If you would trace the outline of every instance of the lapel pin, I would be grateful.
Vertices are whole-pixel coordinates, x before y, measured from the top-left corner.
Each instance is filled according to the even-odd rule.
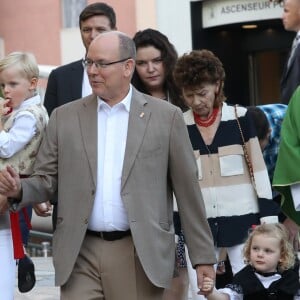
[[[140,118],[143,118],[144,117],[144,113],[143,111],[140,115]]]

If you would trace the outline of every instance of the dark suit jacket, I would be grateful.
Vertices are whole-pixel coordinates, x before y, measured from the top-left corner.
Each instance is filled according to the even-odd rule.
[[[288,68],[286,64],[281,81],[281,102],[285,104],[288,104],[290,99],[292,96],[294,92],[300,83],[300,46],[299,43],[296,49],[296,50],[289,67]]]
[[[52,71],[49,76],[44,101],[44,105],[50,115],[55,108],[71,101],[78,99],[82,97],[82,92],[83,70],[82,59],[63,66],[57,68]]]
[[[53,110],[57,107],[82,97],[83,68],[82,60],[79,60],[59,67],[55,69],[51,72],[49,76],[45,95],[44,100],[44,105],[50,117]],[[53,231],[56,227],[57,209],[57,195],[54,195],[50,202],[54,205],[53,210]]]

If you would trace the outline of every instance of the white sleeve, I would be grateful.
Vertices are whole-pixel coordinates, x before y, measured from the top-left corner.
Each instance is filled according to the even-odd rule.
[[[296,211],[300,211],[300,183],[296,183],[298,184],[294,184],[290,186],[291,192],[291,193],[293,200],[294,206]]]
[[[233,290],[229,288],[221,288],[223,289],[218,289],[218,292],[226,294],[229,296],[230,300],[243,300],[243,294],[240,294]]]
[[[13,125],[9,131],[7,132],[3,130],[0,133],[0,158],[9,158],[19,151],[31,140],[34,135],[36,131],[36,120],[32,113],[26,111],[16,115]]]

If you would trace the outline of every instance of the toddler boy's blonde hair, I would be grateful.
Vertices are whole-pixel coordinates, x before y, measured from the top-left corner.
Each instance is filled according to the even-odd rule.
[[[19,68],[20,72],[23,76],[29,80],[33,78],[39,78],[39,70],[37,62],[34,55],[32,53],[26,52],[12,52],[0,60],[0,72],[10,67],[15,66]]]

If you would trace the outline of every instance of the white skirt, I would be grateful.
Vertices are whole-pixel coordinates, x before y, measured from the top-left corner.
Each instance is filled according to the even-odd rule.
[[[0,287],[0,300],[13,300],[14,298],[15,283],[16,269],[16,262],[13,256],[13,246],[11,233],[11,229],[0,229],[0,268],[1,272]]]

